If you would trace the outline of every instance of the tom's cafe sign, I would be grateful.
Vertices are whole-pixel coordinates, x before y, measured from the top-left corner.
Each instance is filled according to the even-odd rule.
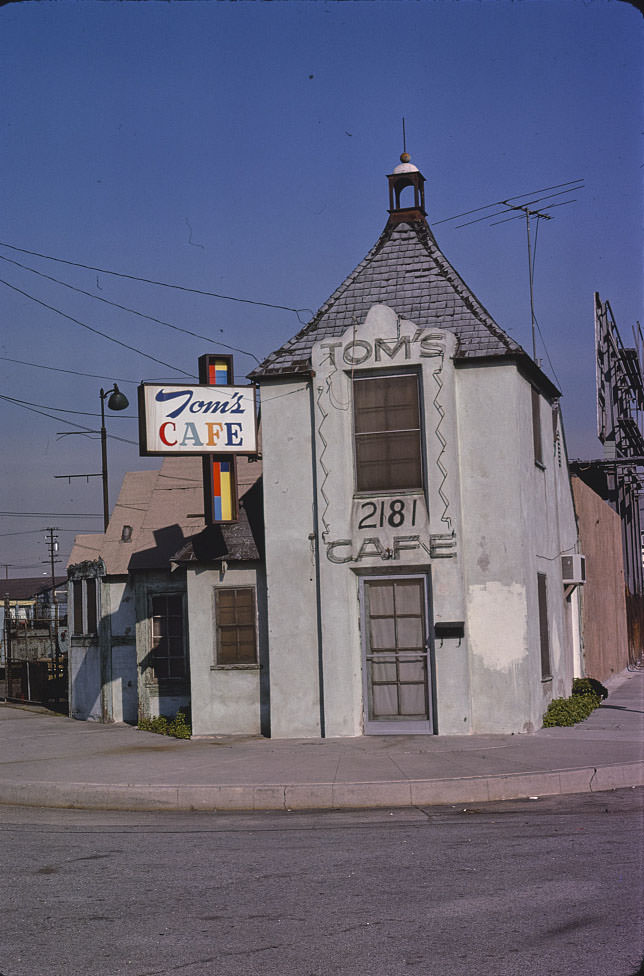
[[[199,357],[199,383],[142,383],[139,387],[139,446],[141,456],[202,455],[204,494],[204,517],[207,524],[238,521],[236,455],[253,455],[257,453],[257,412],[254,386],[237,386],[233,384],[233,356],[207,354]]]
[[[144,384],[139,386],[140,453],[145,456],[156,455],[255,454],[257,450],[257,436],[254,386],[171,384]]]

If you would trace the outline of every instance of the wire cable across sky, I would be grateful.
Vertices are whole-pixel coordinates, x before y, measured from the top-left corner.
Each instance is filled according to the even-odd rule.
[[[22,253],[91,271],[157,286],[192,293],[223,300],[294,312],[302,324],[306,323],[300,318],[300,313],[308,312],[312,316],[313,310],[306,308],[300,308],[223,294],[178,284],[161,281],[89,265],[19,247],[6,242],[0,242],[0,246]]]

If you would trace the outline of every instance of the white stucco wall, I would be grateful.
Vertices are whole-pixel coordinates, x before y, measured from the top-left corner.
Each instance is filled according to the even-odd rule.
[[[530,384],[512,364],[489,367],[470,367],[457,370],[457,395],[463,519],[463,541],[470,661],[473,731],[501,732],[524,731],[540,727],[543,712],[551,696],[568,693],[572,674],[572,630],[563,598],[560,555],[576,545],[576,528],[564,455],[560,460],[553,447],[552,407],[544,397],[540,397],[540,407],[544,464],[539,466],[534,459]],[[537,572],[547,576],[549,628],[552,680],[542,680],[541,672]]]
[[[190,638],[190,665],[193,735],[221,735],[236,734],[257,735],[261,732],[260,670],[263,655],[259,653],[257,666],[222,666],[217,664],[215,651],[216,629],[214,589],[218,587],[253,586],[256,590],[258,642],[262,648],[266,643],[266,630],[263,574],[260,566],[238,564],[224,569],[192,567],[187,570],[188,623]]]
[[[270,655],[271,733],[274,737],[314,737],[320,735],[320,713],[318,661],[315,528],[310,401],[309,383],[304,379],[298,382],[276,382],[264,385],[261,390],[264,511],[266,530],[266,570],[268,601],[268,635]]]
[[[320,586],[326,727],[328,735],[359,735],[364,729],[363,649],[360,630],[359,581],[363,575],[405,572],[430,575],[435,621],[463,621],[464,613],[457,526],[460,518],[459,475],[457,461],[453,370],[454,336],[447,331],[419,331],[413,323],[400,320],[386,305],[374,305],[361,325],[334,340],[322,340],[313,350],[316,451],[318,492],[318,533],[320,541]],[[353,434],[352,382],[355,377],[376,368],[387,372],[412,369],[420,375],[427,490],[414,492],[355,493]],[[469,698],[464,641],[445,638],[435,649],[433,678],[439,697],[437,719],[443,732],[462,732],[469,728]],[[389,525],[392,501],[400,515]]]
[[[330,736],[360,735],[364,730],[363,656],[359,599],[361,578],[395,574],[426,575],[431,582],[430,625],[462,624],[465,634],[437,637],[433,645],[434,724],[440,734],[526,731],[540,726],[543,712],[552,695],[569,693],[573,659],[570,609],[564,605],[560,556],[577,545],[574,515],[562,439],[553,440],[552,407],[544,397],[539,398],[545,464],[534,464],[531,386],[512,362],[454,368],[455,338],[448,330],[419,330],[383,305],[373,305],[365,320],[340,337],[321,341],[313,347],[311,392],[304,381],[272,383],[263,387],[264,477],[273,735],[318,735],[317,577],[313,541],[317,543],[325,732]],[[426,480],[425,492],[355,493],[352,382],[357,374],[399,370],[416,371],[421,378]],[[552,680],[541,680],[537,571],[547,574]],[[388,516],[393,499],[404,517],[390,523]]]
[[[126,577],[108,578],[101,584],[101,606],[102,610],[101,641],[105,645],[107,655],[104,692],[108,719],[117,722],[136,723],[138,718],[138,683],[136,649],[136,621],[133,582]]]
[[[102,717],[101,698],[101,664],[100,653],[97,641],[84,641],[71,638],[68,662],[69,674],[70,700],[70,717],[82,720],[101,721]]]

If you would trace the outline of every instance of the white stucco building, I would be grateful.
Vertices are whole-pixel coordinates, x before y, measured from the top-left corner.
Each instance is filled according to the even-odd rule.
[[[139,718],[174,717],[179,709],[191,710],[193,734],[269,734],[266,652],[266,600],[262,553],[261,464],[239,458],[238,466],[239,520],[234,524],[206,526],[203,519],[204,497],[201,457],[166,458],[158,471],[131,472],[126,475],[106,533],[77,536],[68,566],[70,614],[69,693],[71,717],[87,720],[136,723]]]
[[[389,177],[390,215],[378,242],[301,332],[269,356],[251,375],[261,388],[263,460],[238,458],[240,517],[237,523],[205,525],[201,459],[168,457],[160,470],[128,473],[105,535],[78,536],[70,561],[70,703],[75,717],[130,722],[191,707],[194,735],[353,736],[374,733],[456,734],[522,732],[538,728],[550,699],[570,694],[573,672],[582,673],[577,593],[561,566],[579,547],[557,389],[528,354],[495,323],[440,251],[426,221],[423,177],[406,156]]]
[[[251,375],[261,386],[271,731],[277,737],[354,736],[366,733],[412,732],[441,734],[521,732],[538,728],[550,698],[569,694],[579,642],[577,596],[563,585],[561,556],[577,550],[577,532],[556,388],[527,353],[496,324],[442,254],[426,221],[423,177],[405,155],[389,178],[390,215],[379,241],[301,332],[274,353]]]

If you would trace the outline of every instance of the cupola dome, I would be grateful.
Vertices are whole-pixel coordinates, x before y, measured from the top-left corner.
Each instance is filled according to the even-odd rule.
[[[426,217],[424,194],[424,178],[416,166],[412,163],[408,152],[403,152],[400,157],[400,162],[388,176],[389,190],[389,223],[395,223],[422,220]],[[401,195],[408,186],[413,189],[413,205],[405,206],[401,204]]]

